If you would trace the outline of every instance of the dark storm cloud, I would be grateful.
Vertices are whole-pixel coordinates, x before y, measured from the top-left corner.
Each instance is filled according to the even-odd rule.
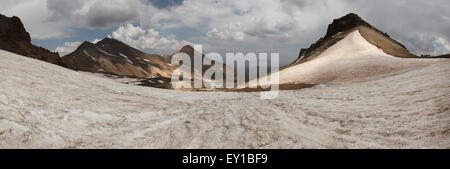
[[[297,6],[297,7],[301,8],[305,8],[309,6],[314,5],[312,4],[318,2],[318,0],[281,0],[282,3],[286,3]]]
[[[103,5],[104,1],[103,3],[97,1],[89,11],[87,14],[86,20],[86,24],[90,27],[99,28],[103,28],[108,27],[117,26],[121,24],[129,22],[136,19],[139,15],[139,11],[134,8],[138,7],[133,5],[123,7],[119,6],[107,6]]]
[[[139,15],[140,9],[140,5],[139,1],[112,0],[108,1],[94,0],[95,1],[83,0],[72,0],[68,1],[54,0],[47,0],[47,8],[52,14],[48,19],[48,21],[56,22],[60,21],[67,22],[75,24],[79,26],[85,26],[89,28],[107,28],[120,25],[126,23],[131,22],[137,19]]]
[[[54,21],[62,19],[66,17],[70,17],[74,11],[82,7],[83,3],[83,1],[79,0],[64,1],[58,0],[48,0],[47,2],[47,6],[48,10],[53,12],[53,15],[48,19]]]

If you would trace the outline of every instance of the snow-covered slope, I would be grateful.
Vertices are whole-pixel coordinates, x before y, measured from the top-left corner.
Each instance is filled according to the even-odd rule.
[[[144,87],[122,84],[111,79],[100,77],[89,73],[72,71],[64,68],[0,50],[0,148],[450,148],[450,77],[450,60],[444,60],[400,74],[372,81],[342,85],[320,86],[294,91],[282,91],[276,100],[259,100],[259,93],[211,92],[186,92]]]
[[[442,61],[440,60],[414,59],[410,58],[401,58],[392,56],[385,53],[362,37],[358,30],[355,30],[346,36],[346,37],[330,47],[315,58],[307,62],[283,69],[276,73],[280,78],[280,84],[289,84],[308,83],[312,84],[329,83],[344,83],[349,82],[362,81],[384,77],[400,73],[434,63]]]

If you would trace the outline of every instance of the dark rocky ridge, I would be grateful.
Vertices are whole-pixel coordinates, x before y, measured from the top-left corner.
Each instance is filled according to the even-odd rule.
[[[59,53],[51,52],[45,48],[35,46],[31,44],[31,39],[29,33],[25,29],[21,21],[18,17],[14,16],[10,18],[0,14],[0,49],[12,52],[17,54],[44,61],[58,65],[65,66],[58,54]]]
[[[434,56],[428,55],[421,55],[421,58],[450,58],[450,54],[445,54],[443,55]]]
[[[448,55],[442,55],[436,57],[443,58],[450,58],[450,54],[446,54]]]

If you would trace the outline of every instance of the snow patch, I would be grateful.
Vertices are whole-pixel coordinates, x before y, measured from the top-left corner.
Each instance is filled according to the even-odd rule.
[[[83,53],[88,56],[94,61],[97,61],[97,59],[89,54],[86,50],[83,50]]]
[[[5,95],[0,95],[0,103],[7,105],[8,103],[8,101]]]
[[[103,53],[110,56],[116,56],[114,55],[109,53],[97,47],[95,48],[97,49]]]
[[[124,58],[128,59],[129,58],[125,55],[121,53],[118,54]]]
[[[139,69],[145,73],[148,74],[148,72],[140,67],[137,68]]]
[[[119,53],[120,56],[126,59],[126,61],[132,64],[134,63],[129,59],[130,58],[125,55],[121,53]]]

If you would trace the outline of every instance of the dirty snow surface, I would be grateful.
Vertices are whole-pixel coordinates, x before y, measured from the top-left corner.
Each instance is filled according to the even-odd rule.
[[[314,87],[295,91],[281,91],[278,98],[273,100],[259,100],[259,93],[214,92],[186,92],[151,88],[123,84],[113,80],[82,72],[77,72],[0,50],[0,148],[450,148],[450,60],[440,60],[400,74],[369,81],[337,85],[318,85]]]

